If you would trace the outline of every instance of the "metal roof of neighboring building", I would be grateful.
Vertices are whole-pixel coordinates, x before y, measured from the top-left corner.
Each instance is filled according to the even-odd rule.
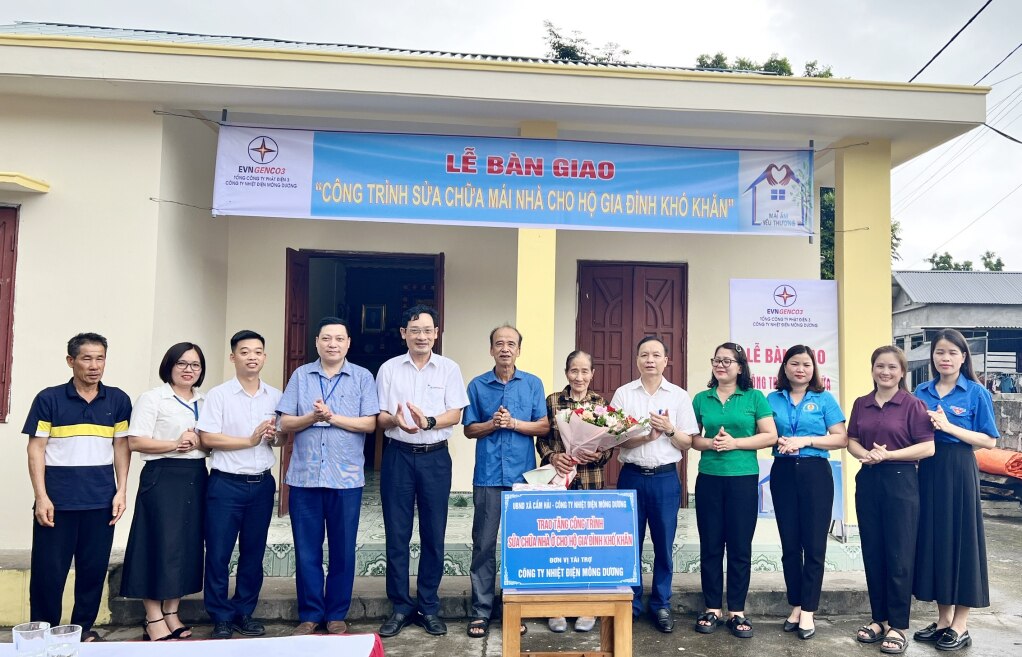
[[[988,305],[1022,305],[1022,272],[954,271],[892,271],[894,284],[902,288],[913,303],[939,304]]]
[[[773,76],[773,73],[758,71],[735,71],[716,69],[699,69],[691,67],[661,66],[633,63],[608,63],[588,61],[570,61],[546,58],[448,52],[444,51],[406,49],[347,44],[308,42],[281,39],[199,34],[154,30],[133,29],[44,22],[19,22],[9,25],[0,25],[0,34],[30,35],[128,41],[137,42],[226,47],[230,48],[286,50],[300,52],[314,52],[421,57],[467,61],[552,64],[575,68],[628,69],[659,71],[691,71],[704,70],[716,73],[737,73]]]

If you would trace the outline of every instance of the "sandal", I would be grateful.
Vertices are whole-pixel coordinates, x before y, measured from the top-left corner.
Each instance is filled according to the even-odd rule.
[[[475,618],[469,622],[466,632],[469,637],[478,639],[483,638],[488,634],[489,624],[490,623],[489,619],[483,618]]]
[[[883,635],[887,633],[882,623],[873,621],[857,629],[856,639],[859,643],[870,644],[883,640]],[[876,632],[873,628],[874,624],[881,629]]]
[[[753,637],[753,630],[751,622],[743,616],[732,616],[726,623],[732,635],[738,638],[749,638]],[[738,628],[743,625],[747,626],[750,629],[740,629]]]
[[[168,634],[156,639],[152,639],[147,629],[150,624],[164,622],[162,617],[159,619],[151,620],[147,619],[143,621],[143,630],[142,641],[166,641],[172,639],[172,634]]]
[[[906,636],[902,631],[892,627],[888,629],[888,633],[882,639],[884,643],[889,643],[894,644],[894,648],[882,645],[880,649],[882,653],[889,654],[900,654],[904,653],[907,647],[907,641]],[[895,633],[899,636],[893,636],[889,633]]]
[[[171,640],[181,640],[191,638],[192,634],[192,627],[186,625],[171,631]],[[172,612],[163,612],[164,620],[168,616],[178,616],[178,611]]]
[[[721,622],[716,613],[712,612],[705,612],[698,616],[694,628],[697,633],[710,634],[716,631]]]

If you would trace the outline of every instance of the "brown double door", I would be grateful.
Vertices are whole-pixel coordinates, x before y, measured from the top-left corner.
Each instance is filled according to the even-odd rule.
[[[658,336],[669,348],[669,363],[664,375],[672,383],[686,387],[687,266],[682,264],[618,263],[579,261],[579,300],[576,345],[593,355],[594,375],[592,388],[610,400],[617,388],[638,376],[635,360],[635,345],[644,336]],[[607,487],[616,487],[620,464],[615,457],[606,465]],[[687,506],[687,453],[678,467],[682,485],[682,505]]]

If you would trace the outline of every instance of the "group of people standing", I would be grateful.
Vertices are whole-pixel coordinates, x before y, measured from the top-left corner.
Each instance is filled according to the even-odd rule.
[[[512,325],[498,326],[488,337],[494,367],[464,385],[459,365],[433,351],[440,327],[435,310],[418,305],[406,311],[400,331],[409,351],[384,363],[376,377],[347,359],[351,337],[344,319],[321,319],[315,341],[318,359],[294,371],[283,393],[259,379],[266,357],[264,338],[253,331],[239,331],[229,342],[236,376],[201,395],[207,365],[199,345],[178,342],[167,351],[158,370],[162,385],[141,395],[133,408],[126,393],[102,383],[108,342],[96,333],[81,333],[68,342],[69,383],[39,392],[25,425],[35,506],[30,597],[32,619],[59,623],[62,594],[72,556],[76,563],[74,623],[82,625],[84,641],[100,639],[94,630],[116,522],[125,510],[129,452],[139,451],[144,464],[125,559],[121,595],[142,599],[146,618],[142,640],[187,639],[192,631],[177,618],[181,597],[202,591],[215,638],[265,633],[254,614],[262,582],[262,561],[274,500],[274,448],[296,434],[287,477],[295,552],[299,623],[293,634],[344,633],[354,579],[355,541],[364,486],[364,436],[381,427],[389,438],[381,466],[381,495],[386,535],[387,593],[394,607],[378,633],[392,637],[414,622],[435,636],[447,633],[439,600],[452,465],[447,443],[459,421],[476,445],[473,493],[470,638],[486,636],[494,609],[500,496],[540,460],[565,474],[576,466],[575,489],[602,489],[609,451],[567,455],[553,417],[559,410],[606,403],[591,387],[594,361],[582,350],[568,354],[565,388],[546,397],[540,379],[515,367],[524,338]],[[966,340],[957,331],[945,330],[932,340],[933,379],[907,394],[905,356],[897,347],[880,347],[872,356],[874,390],[855,401],[847,431],[841,408],[821,384],[813,350],[801,344],[787,349],[775,390],[767,397],[753,387],[745,350],[729,341],[714,350],[708,387],[693,397],[664,377],[669,347],[657,337],[644,337],[635,348],[639,378],[618,388],[610,404],[648,421],[652,431],[619,444],[619,489],[636,490],[640,546],[648,530],[655,551],[648,610],[657,629],[671,633],[672,553],[682,492],[676,469],[686,448],[701,452],[695,492],[704,609],[693,629],[708,635],[724,624],[737,638],[754,636],[744,609],[750,580],[752,541],[758,514],[758,449],[773,447],[770,483],[781,540],[790,614],[783,628],[806,640],[814,636],[833,498],[829,450],[845,448],[863,463],[855,493],[873,620],[856,634],[862,643],[880,642],[883,653],[904,652],[910,596],[939,602],[939,618],[914,637],[948,651],[969,645],[968,609],[989,604],[977,470],[970,448],[992,445],[996,435],[990,395],[975,379]],[[421,549],[415,597],[409,589],[409,543],[417,508]],[[235,544],[238,550],[235,593],[228,597],[228,577]],[[643,613],[642,584],[634,590],[633,614]],[[592,630],[594,617],[575,620],[578,631]],[[550,630],[564,632],[568,619],[551,618]],[[723,614],[725,550],[727,555],[727,619]],[[323,539],[328,540],[329,568],[323,566]]]

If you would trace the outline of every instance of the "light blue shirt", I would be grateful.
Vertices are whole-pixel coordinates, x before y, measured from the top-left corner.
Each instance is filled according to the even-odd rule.
[[[804,437],[827,436],[829,426],[845,422],[846,419],[839,405],[828,391],[815,392],[808,389],[798,405],[792,403],[789,390],[781,390],[770,393],[767,398],[772,410],[778,435],[784,437]],[[778,458],[795,457],[816,457],[829,458],[829,451],[816,447],[802,447],[797,454],[781,454],[775,445],[773,455]]]
[[[296,433],[293,450],[285,481],[289,486],[340,489],[364,487],[364,433],[352,432],[330,425],[322,426],[318,423]],[[321,360],[300,367],[293,373],[277,406],[278,413],[299,417],[312,412],[314,403],[322,398],[333,413],[347,417],[362,417],[378,415],[379,409],[376,386],[369,371],[346,360],[338,374],[329,378],[323,372]]]
[[[500,406],[504,406],[514,418],[523,421],[536,421],[546,417],[546,401],[542,383],[537,376],[516,369],[515,373],[506,384],[500,381],[492,370],[475,377],[469,384],[467,392],[470,403],[463,415],[463,425],[489,421]],[[536,467],[536,462],[533,437],[503,427],[476,441],[476,455],[473,486],[509,487],[514,483],[524,481],[523,473]]]
[[[922,400],[929,411],[935,411],[938,406],[942,407],[949,421],[956,426],[996,438],[1000,436],[994,416],[991,393],[983,386],[960,373],[954,388],[942,398],[936,390],[937,379],[927,380],[916,387],[915,396]],[[934,433],[936,442],[951,443],[963,442],[943,431],[937,430]]]

